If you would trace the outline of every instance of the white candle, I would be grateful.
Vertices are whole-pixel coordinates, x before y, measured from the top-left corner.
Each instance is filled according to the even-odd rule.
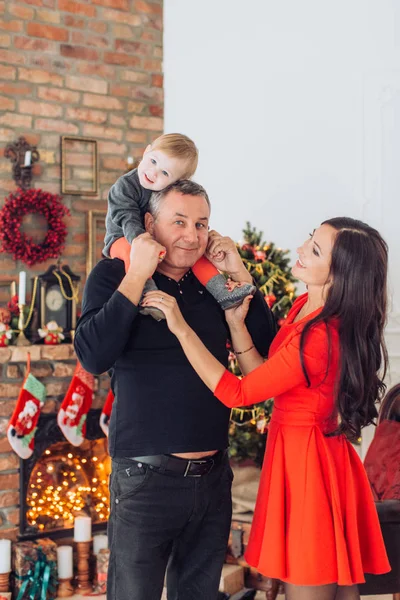
[[[9,573],[11,570],[11,541],[7,539],[0,539],[0,574]]]
[[[74,542],[84,542],[92,540],[92,533],[91,529],[92,523],[91,518],[87,516],[80,516],[75,518],[74,525]]]
[[[24,166],[30,166],[31,164],[31,155],[32,155],[31,151],[26,151],[25,154]]]
[[[19,280],[18,299],[18,303],[21,304],[25,304],[26,294],[26,272],[22,270],[19,274]]]
[[[57,561],[58,575],[59,579],[71,579],[73,576],[73,550],[72,546],[59,546],[57,549]]]
[[[101,549],[107,549],[108,547],[108,540],[107,535],[101,534],[99,535],[95,535],[93,538],[93,555],[97,555]]]
[[[133,165],[134,161],[134,158],[132,156],[128,156],[127,159],[127,164],[129,165]]]

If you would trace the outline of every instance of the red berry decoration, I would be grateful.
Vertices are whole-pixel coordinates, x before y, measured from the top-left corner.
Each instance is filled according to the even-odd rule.
[[[20,260],[29,266],[43,262],[50,258],[58,258],[63,251],[67,232],[67,228],[63,219],[70,213],[67,207],[63,205],[59,196],[37,189],[30,189],[25,191],[19,188],[16,193],[10,194],[0,212],[0,238],[2,245],[0,251],[12,254],[15,260]],[[31,213],[42,214],[47,221],[48,229],[44,241],[38,245],[30,237],[21,231],[21,226],[24,216]]]
[[[270,309],[272,307],[276,301],[276,296],[273,294],[269,294],[264,296],[265,301]]]

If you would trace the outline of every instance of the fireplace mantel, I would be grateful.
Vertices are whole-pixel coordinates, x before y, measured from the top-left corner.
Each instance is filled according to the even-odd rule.
[[[0,363],[26,363],[28,355],[29,353],[31,357],[31,362],[36,362],[46,360],[54,361],[55,360],[67,360],[72,358],[76,358],[73,345],[69,344],[48,345],[42,344],[36,344],[29,346],[15,346],[11,345],[5,348],[0,348]]]

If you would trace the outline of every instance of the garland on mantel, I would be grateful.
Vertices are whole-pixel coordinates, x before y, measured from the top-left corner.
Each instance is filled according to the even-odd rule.
[[[15,260],[20,260],[29,266],[43,262],[50,258],[58,258],[63,251],[67,232],[67,228],[63,219],[70,214],[68,208],[63,205],[59,196],[37,189],[30,189],[25,191],[19,188],[15,194],[11,193],[6,199],[5,204],[0,211],[0,238],[2,245],[0,251],[12,254]],[[22,219],[29,213],[42,214],[47,221],[48,230],[42,243],[36,244],[31,237],[21,231]]]

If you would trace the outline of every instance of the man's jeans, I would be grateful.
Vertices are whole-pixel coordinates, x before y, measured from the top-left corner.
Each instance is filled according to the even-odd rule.
[[[109,543],[111,553],[108,575],[107,600],[160,600],[166,569],[167,577],[168,600],[216,600],[222,567],[224,560],[230,528],[232,509],[231,493],[232,473],[227,456],[203,477],[185,477],[174,474],[158,472],[147,465],[124,459],[114,459],[110,481],[111,499],[111,511],[108,525]]]

